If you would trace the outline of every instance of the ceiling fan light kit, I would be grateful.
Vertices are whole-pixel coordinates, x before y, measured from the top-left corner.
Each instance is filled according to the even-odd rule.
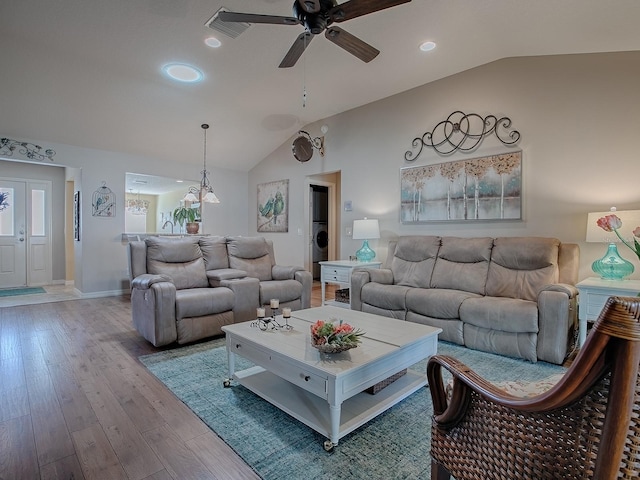
[[[330,41],[361,60],[368,63],[380,53],[376,48],[342,29],[331,25],[409,2],[412,0],[350,0],[341,4],[334,0],[294,0],[291,17],[222,11],[218,13],[219,20],[224,23],[257,23],[283,25],[303,25],[306,31],[298,36],[280,64],[279,68],[288,68],[294,66],[315,35],[325,32],[325,37]]]

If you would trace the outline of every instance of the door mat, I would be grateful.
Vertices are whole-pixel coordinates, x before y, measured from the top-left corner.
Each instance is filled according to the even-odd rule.
[[[21,295],[25,295],[46,293],[43,287],[30,287],[28,288],[18,288],[0,289],[0,297],[4,297]]]

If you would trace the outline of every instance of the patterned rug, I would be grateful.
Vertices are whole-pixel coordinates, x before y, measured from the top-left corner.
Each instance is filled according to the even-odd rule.
[[[250,465],[264,480],[279,480],[284,478],[325,479],[430,479],[430,458],[429,453],[432,407],[428,388],[422,389],[363,426],[342,438],[332,453],[325,452],[322,445],[325,438],[236,383],[230,388],[223,388],[223,381],[227,374],[227,358],[223,339],[140,357],[141,362]],[[489,380],[496,382],[510,380],[535,381],[566,371],[561,367],[541,362],[534,364],[525,361],[479,352],[444,342],[439,342],[438,353],[455,356]],[[236,371],[252,365],[237,356]],[[425,373],[426,360],[411,368]]]
[[[30,287],[28,288],[18,288],[0,289],[0,297],[4,297],[22,295],[36,294],[47,293],[42,287]]]

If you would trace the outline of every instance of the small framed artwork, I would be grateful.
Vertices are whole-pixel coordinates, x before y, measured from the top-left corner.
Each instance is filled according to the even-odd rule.
[[[458,222],[492,220],[520,220],[522,216],[522,151],[516,151],[502,154],[415,167],[401,168],[401,223],[408,224],[449,221]]]
[[[257,232],[288,232],[288,200],[289,180],[287,179],[257,185]]]
[[[74,228],[74,241],[80,241],[80,192],[76,191],[74,194],[74,208],[73,212]]]

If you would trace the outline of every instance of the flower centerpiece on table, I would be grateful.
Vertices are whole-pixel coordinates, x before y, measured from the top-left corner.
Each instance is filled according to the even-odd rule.
[[[313,347],[324,353],[336,353],[357,347],[360,342],[360,338],[364,333],[361,329],[356,329],[352,326],[340,320],[337,325],[332,321],[326,322],[322,320],[317,320],[311,327],[311,342]]]
[[[637,255],[638,259],[640,259],[640,244],[636,238],[640,238],[640,225],[633,230],[634,239],[633,237],[633,245],[622,237],[618,231],[622,226],[622,221],[616,214],[611,214],[600,218],[597,221],[597,225],[604,230],[608,232],[614,232],[621,241]]]

